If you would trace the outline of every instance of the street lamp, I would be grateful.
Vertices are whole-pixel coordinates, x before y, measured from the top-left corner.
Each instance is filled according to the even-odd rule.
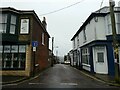
[[[52,55],[51,66],[53,66],[54,62],[54,57],[53,59],[54,53],[53,55],[54,43],[54,37],[52,37]]]

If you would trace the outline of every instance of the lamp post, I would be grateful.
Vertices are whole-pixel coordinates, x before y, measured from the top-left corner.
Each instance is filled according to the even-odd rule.
[[[51,66],[53,66],[54,62],[54,57],[53,56],[55,55],[53,55],[54,43],[54,37],[52,37],[52,55]]]
[[[59,62],[57,61],[58,59],[57,60],[58,53],[58,49],[57,51],[58,47],[59,46],[54,47],[56,48],[56,62]]]
[[[118,51],[119,45],[118,47],[119,44],[117,40],[116,28],[115,19],[114,11],[115,1],[111,0],[109,0],[110,9],[111,23],[112,27],[113,41],[114,52],[115,64],[115,78],[116,82],[120,82],[120,77],[119,64],[119,49]]]

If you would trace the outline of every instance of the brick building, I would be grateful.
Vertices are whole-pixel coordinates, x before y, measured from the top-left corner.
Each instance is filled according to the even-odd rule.
[[[49,55],[49,40],[50,36],[47,31],[46,28],[47,24],[46,23],[45,17],[44,17],[42,22],[41,22],[36,13],[32,10],[27,11],[25,10],[17,10],[13,8],[9,7],[5,8],[0,8],[1,11],[2,9],[2,13],[0,13],[0,36],[2,36],[0,42],[2,42],[2,44],[0,44],[0,66],[0,74],[7,75],[15,75],[26,76],[30,76],[50,66],[49,61],[49,59],[48,61]],[[34,53],[32,45],[34,41],[38,43],[37,44],[36,50]]]

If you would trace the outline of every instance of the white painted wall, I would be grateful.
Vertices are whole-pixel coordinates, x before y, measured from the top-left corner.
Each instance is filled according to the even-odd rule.
[[[106,28],[105,24],[106,26],[105,19],[104,17],[98,17],[98,22],[96,22],[95,23],[94,18],[90,21],[91,22],[87,24],[86,27],[86,32],[85,30],[86,34],[87,40],[84,44],[83,33],[83,32],[82,30],[79,34],[79,41],[80,39],[79,43],[80,45],[78,46],[82,46],[92,41],[97,40],[106,40],[106,35],[105,26]]]
[[[77,37],[79,37],[79,47],[80,47],[92,41],[97,40],[106,40],[106,36],[108,35],[112,35],[112,31],[111,22],[110,14],[108,14],[104,17],[98,17],[98,22],[95,22],[94,17],[86,26],[86,32],[87,42],[84,42],[83,33],[83,31],[81,31],[75,39],[75,48],[73,49],[77,49],[78,48]],[[120,34],[120,13],[115,13],[116,26],[116,30],[117,34]],[[109,8],[104,9],[106,10]],[[120,9],[120,8],[117,8],[119,9]],[[116,9],[114,9],[116,10],[118,9]],[[117,11],[120,11],[120,10],[119,10]]]
[[[77,49],[77,37],[75,37],[73,41],[73,50]],[[75,41],[75,45],[74,43]]]

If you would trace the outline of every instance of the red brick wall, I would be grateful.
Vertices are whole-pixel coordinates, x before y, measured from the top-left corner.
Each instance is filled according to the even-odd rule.
[[[45,32],[43,28],[42,26],[41,28],[41,26],[34,17],[33,19],[33,23],[32,36],[32,41],[38,41],[38,45],[37,50],[35,53],[35,63],[40,65],[37,67],[36,66],[36,70],[42,70],[48,67],[49,63],[48,61],[49,53],[49,45],[48,47],[49,43],[49,38],[47,34]],[[46,44],[42,45],[42,32],[44,32],[44,38],[45,36],[44,41],[45,39],[44,43]],[[33,54],[32,52],[32,59],[34,59]]]

